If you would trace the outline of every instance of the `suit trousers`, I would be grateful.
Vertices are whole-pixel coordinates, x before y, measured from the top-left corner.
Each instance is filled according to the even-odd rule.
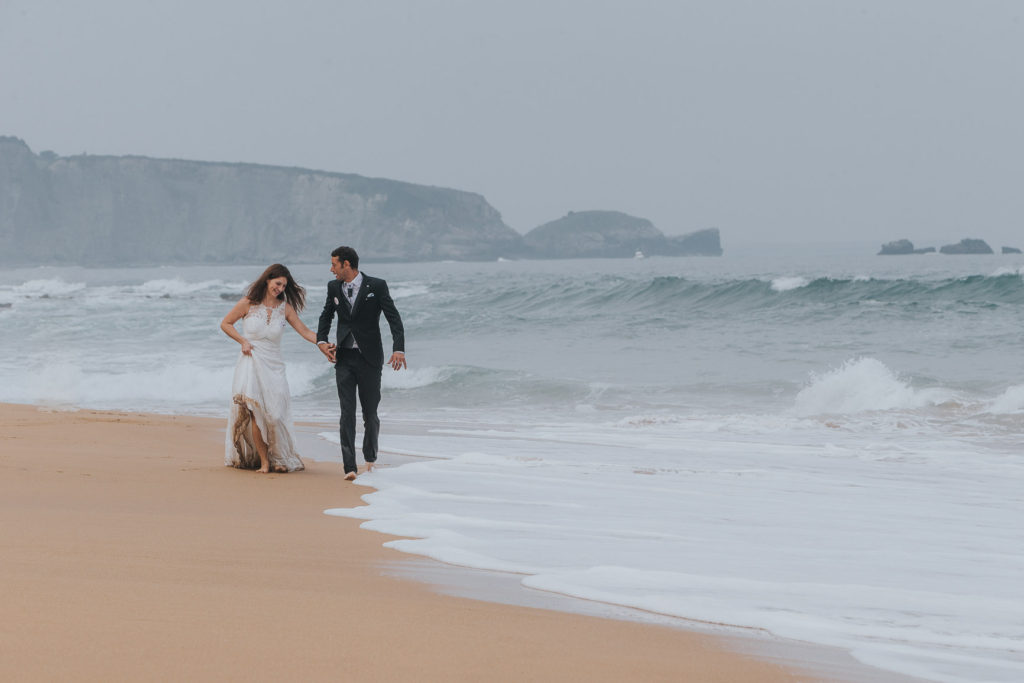
[[[342,456],[345,473],[357,471],[355,448],[356,419],[355,414],[357,392],[363,416],[364,434],[362,449],[364,460],[369,463],[375,462],[377,458],[379,423],[377,410],[381,397],[382,366],[375,366],[367,361],[359,349],[339,349],[335,366],[337,387],[340,404],[340,435]]]

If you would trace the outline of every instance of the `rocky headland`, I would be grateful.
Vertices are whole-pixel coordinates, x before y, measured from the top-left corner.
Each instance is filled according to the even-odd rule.
[[[610,258],[661,255],[667,256],[686,255],[720,256],[722,252],[718,228],[711,228],[680,236],[666,236],[648,220],[615,211],[586,211],[570,212],[565,216],[537,227],[524,235],[524,242],[532,258]]]
[[[288,261],[321,262],[333,247],[346,242],[380,260],[489,259],[520,249],[521,236],[502,222],[501,215],[478,194],[347,174],[251,164],[215,163],[126,156],[58,156],[51,153],[34,154],[22,140],[0,137],[0,262],[9,264],[76,263],[84,265]]]
[[[666,237],[648,222],[613,212],[581,212],[566,230],[548,223],[524,237],[504,223],[499,212],[480,195],[464,191],[342,173],[255,164],[207,162],[127,156],[82,155],[62,157],[50,152],[35,153],[19,138],[0,136],[0,265],[67,263],[92,266],[204,263],[323,262],[332,247],[347,243],[376,261],[492,260],[499,258],[571,258],[591,256],[632,256],[640,248],[648,255],[721,254],[717,230],[681,237]],[[586,236],[601,235],[598,246]]]

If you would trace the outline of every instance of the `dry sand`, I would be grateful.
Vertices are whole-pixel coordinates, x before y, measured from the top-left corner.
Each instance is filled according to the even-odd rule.
[[[729,640],[678,629],[440,595],[424,584],[383,575],[381,567],[405,556],[380,546],[388,537],[358,529],[358,521],[323,515],[324,508],[358,506],[366,488],[345,483],[339,464],[308,462],[306,472],[265,475],[223,467],[223,421],[208,419],[89,411],[47,412],[31,406],[0,405],[0,584],[3,588],[0,628],[0,681],[73,680],[524,681],[700,681],[759,682],[812,680],[807,676],[729,650]]]

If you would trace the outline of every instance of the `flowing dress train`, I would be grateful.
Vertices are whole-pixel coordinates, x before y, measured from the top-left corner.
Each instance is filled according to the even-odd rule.
[[[252,419],[256,422],[267,446],[271,470],[295,471],[304,469],[304,464],[295,450],[292,435],[292,418],[290,408],[290,395],[281,348],[281,340],[286,327],[285,306],[283,302],[271,310],[261,304],[251,306],[247,315],[242,320],[241,334],[253,347],[251,355],[239,354],[232,385],[232,402],[227,425],[225,465],[248,469],[260,469],[260,459],[253,441]]]

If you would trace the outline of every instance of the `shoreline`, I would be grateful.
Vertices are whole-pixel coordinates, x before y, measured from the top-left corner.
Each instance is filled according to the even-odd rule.
[[[921,683],[926,680],[870,666],[854,658],[848,650],[839,647],[781,638],[764,629],[721,622],[707,622],[530,588],[522,585],[520,574],[450,564],[424,556],[401,552],[399,559],[387,565],[386,570],[390,575],[426,584],[436,592],[488,602],[538,608],[677,629],[690,633],[697,633],[725,641],[731,650],[743,653],[837,683]],[[320,432],[337,430],[334,425],[307,420],[296,423],[296,440],[304,449],[299,451],[317,454],[312,459],[341,466],[338,444],[321,438]],[[381,453],[385,468],[429,459],[433,456],[400,453],[383,448]],[[365,493],[371,493],[377,489],[365,486]],[[388,535],[372,531],[386,539]],[[399,428],[397,433],[407,433]]]
[[[51,411],[37,406],[0,404],[0,457],[5,557],[0,572],[10,595],[2,639],[7,645],[0,669],[5,680],[72,679],[232,678],[334,680],[342,675],[360,680],[623,680],[745,681],[880,680],[829,661],[806,659],[809,646],[796,652],[776,640],[707,633],[671,618],[667,624],[568,608],[562,602],[587,603],[516,586],[495,599],[494,587],[474,587],[464,576],[486,573],[440,564],[383,547],[384,535],[359,529],[360,521],[323,515],[324,508],[358,506],[367,488],[347,485],[335,463],[307,456],[305,473],[260,475],[223,466],[223,419],[89,410]],[[528,607],[517,594],[529,592],[534,604]]]

